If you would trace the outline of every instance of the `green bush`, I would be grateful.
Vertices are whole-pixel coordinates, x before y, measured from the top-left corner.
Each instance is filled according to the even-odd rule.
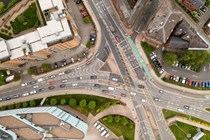
[[[56,98],[52,98],[50,101],[50,105],[54,106],[55,105],[57,104],[57,99]]]
[[[28,107],[28,102],[23,102],[22,104],[23,108]]]
[[[30,106],[31,107],[35,107],[36,106],[36,102],[33,100],[32,100],[29,102]]]
[[[60,100],[60,104],[62,105],[65,105],[66,103],[66,98],[65,100],[64,98]]]
[[[17,103],[16,105],[15,103],[15,108],[17,109],[21,107],[21,103]]]
[[[134,126],[134,123],[130,121],[129,120],[128,126],[131,130]]]
[[[86,108],[87,103],[85,99],[81,100],[79,103],[80,107],[84,108],[85,106]]]
[[[125,126],[126,125],[128,124],[128,120],[124,117],[123,116],[120,122],[121,124]]]
[[[117,115],[114,117],[114,121],[117,123],[119,123],[121,119],[121,117]]]
[[[84,17],[86,18],[83,18],[84,23],[89,23],[93,21],[88,17]]]
[[[10,104],[9,106],[8,104],[8,109],[14,109],[14,104]]]
[[[72,108],[76,107],[77,104],[77,100],[73,98],[72,97],[69,101],[70,108],[71,106]]]
[[[113,116],[109,115],[107,118],[107,121],[110,123],[114,122],[113,121]]]
[[[1,106],[0,110],[2,111],[7,109],[7,106]]]
[[[91,48],[92,44],[88,41],[86,44],[87,49],[88,48]]]
[[[94,101],[89,101],[88,106],[88,108],[92,110],[95,109],[96,105],[96,102]]]
[[[52,71],[50,70],[52,69],[50,64],[45,63],[41,65],[41,69],[46,72]]]
[[[34,75],[35,73],[35,69],[31,67],[31,68],[28,69],[28,74],[30,75]]]
[[[110,107],[111,103],[112,102],[106,102],[104,105],[105,110],[106,109]]]

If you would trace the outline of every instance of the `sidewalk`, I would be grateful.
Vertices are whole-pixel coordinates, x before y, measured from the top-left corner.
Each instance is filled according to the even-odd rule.
[[[150,68],[150,73],[152,76],[154,80],[154,81],[163,86],[174,89],[184,91],[182,92],[186,92],[194,94],[210,94],[210,91],[206,90],[195,90],[183,87],[182,87],[172,84],[162,81],[163,80],[158,77],[157,76],[152,68],[151,70]],[[141,46],[141,44],[142,38],[139,36],[138,35],[135,41],[136,46],[137,46],[142,57],[146,65],[149,65],[150,64],[148,59],[144,52],[144,51]]]

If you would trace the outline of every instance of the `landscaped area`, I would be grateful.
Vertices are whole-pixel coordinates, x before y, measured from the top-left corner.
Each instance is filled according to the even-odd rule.
[[[141,45],[150,63],[157,76],[160,76],[160,74],[158,70],[155,66],[150,58],[150,54],[156,50],[156,48],[145,42],[141,42]]]
[[[40,22],[37,15],[37,11],[36,4],[34,3],[30,5],[28,9],[17,17],[16,17],[14,21],[11,21],[11,24],[13,29],[12,29],[14,34],[17,34],[21,32],[22,31],[24,31],[31,28],[37,28],[40,24]]]
[[[197,132],[197,127],[190,125],[180,122],[176,121],[178,122],[176,122],[172,125],[170,127],[171,130],[175,136],[177,140],[191,140],[191,139],[198,131]],[[206,130],[201,130],[207,135],[205,135],[199,140],[209,140],[210,138],[210,133]],[[188,134],[189,138],[187,136]]]
[[[0,15],[1,15],[7,11],[11,8],[16,4],[22,0],[4,0],[0,2]],[[10,1],[9,3],[7,2]]]
[[[206,108],[206,110],[210,112],[210,108]]]
[[[190,67],[196,70],[194,71],[199,71],[202,65],[209,63],[210,63],[210,53],[206,51],[198,51],[188,50],[186,51],[176,52],[172,52],[164,51],[163,54],[163,60],[166,65],[172,65],[176,62],[180,62],[184,63],[189,66],[192,66]]]
[[[129,119],[125,117],[117,115],[113,116],[110,115],[110,116],[105,117],[99,120],[103,124],[114,133],[118,136],[123,136],[124,138],[124,140],[134,140],[135,124]]]

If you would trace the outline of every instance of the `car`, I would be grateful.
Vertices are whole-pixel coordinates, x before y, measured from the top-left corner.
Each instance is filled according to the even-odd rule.
[[[4,101],[3,100],[3,98],[0,98],[0,102]]]
[[[65,83],[69,80],[65,79],[62,79],[61,82],[63,83]]]
[[[178,81],[181,82],[182,82],[183,78],[181,76]]]
[[[139,83],[138,88],[144,89],[145,87],[145,86],[140,84]]]
[[[161,74],[166,70],[162,69],[158,72]]]
[[[105,93],[109,92],[109,90],[102,90],[103,93]]]
[[[160,101],[160,98],[156,97],[152,98],[155,100],[153,101]]]
[[[99,84],[94,84],[94,87],[99,88],[102,86]]]
[[[183,77],[182,81],[180,82],[183,84],[185,84],[187,79],[185,78],[187,77]]]
[[[102,126],[99,130],[99,132],[103,131],[105,128]]]
[[[130,92],[131,95],[135,96],[137,94],[134,92]]]
[[[22,96],[24,97],[29,95],[29,93],[23,93]]]
[[[68,74],[72,71],[71,70],[67,70],[63,73]]]
[[[120,39],[118,35],[116,35],[114,36],[116,41],[119,43],[120,41]]]
[[[82,80],[82,77],[77,77],[77,80]]]
[[[140,101],[145,102],[146,102],[146,99],[143,99]]]
[[[105,136],[105,138],[109,137],[110,133],[107,133]]]
[[[58,64],[56,63],[54,63],[54,68],[58,68]]]
[[[33,85],[38,82],[34,80],[35,81],[31,81],[30,84]]]
[[[11,98],[12,97],[9,96],[5,97],[4,101],[5,100],[11,100]]]
[[[71,59],[72,64],[73,63],[75,62],[75,61],[73,57]]]
[[[205,84],[206,86],[204,87],[208,88],[209,86],[208,82],[204,82],[207,84]]]
[[[87,65],[91,64],[91,62],[89,61],[87,61],[86,64]]]
[[[63,88],[65,88],[66,85],[64,84],[62,84],[58,87]]]
[[[64,59],[61,61],[62,65],[61,66],[63,67],[67,65],[66,60]]]
[[[119,80],[116,78],[112,78],[113,81],[117,82]]]
[[[30,95],[33,94],[37,93],[37,91],[35,90],[31,91],[30,90]]]
[[[116,89],[113,87],[107,87],[109,88],[107,89],[112,91]]]
[[[163,90],[159,90],[159,93],[162,94],[165,92]]]
[[[183,107],[188,110],[190,109],[190,106],[186,105],[183,106]]]
[[[150,58],[151,56],[155,56],[157,55],[153,52],[151,53],[150,54]]]
[[[90,43],[93,45],[95,45],[95,40],[97,39],[93,38],[90,38]]]
[[[80,70],[81,69],[81,65],[80,67],[77,67],[76,70]]]
[[[41,79],[40,77],[37,81],[39,82],[44,81],[44,80],[43,76]]]
[[[93,126],[96,127],[99,123],[100,122],[96,121]]]
[[[18,94],[13,96],[15,98],[19,98],[21,96]]]
[[[64,72],[60,72],[59,74],[58,72],[58,76],[64,75],[65,73]]]
[[[124,93],[121,93],[122,98],[123,97],[124,97],[128,96]]]
[[[39,87],[40,86],[36,85],[32,87],[35,89]]]
[[[180,112],[184,112],[184,110],[182,109],[176,109]]]
[[[90,79],[97,79],[97,76],[90,76]]]
[[[38,92],[44,92],[45,90],[45,88],[42,88],[38,89]]]
[[[85,11],[84,7],[83,6],[80,10],[81,13]]]
[[[56,87],[54,86],[49,86],[48,89],[50,90],[52,90]]]
[[[178,82],[180,77],[178,75],[175,80],[177,82]]]
[[[77,86],[77,83],[73,83],[72,86],[75,86],[73,87]]]
[[[90,34],[91,39],[92,38],[96,38],[98,36],[95,34]]]
[[[88,17],[89,16],[88,13],[84,12],[83,14],[82,12],[83,17]]]
[[[21,84],[22,87],[24,87],[28,85],[28,83],[25,83]]]
[[[174,75],[170,75],[169,78],[171,80],[173,80]]]
[[[55,75],[52,75],[47,78],[52,79],[56,77]]]
[[[80,4],[82,1],[83,0],[76,0],[76,4]]]
[[[54,85],[55,83],[55,81],[51,81],[50,80],[49,85]]]
[[[192,80],[189,79],[188,81],[188,85],[191,86],[192,84]]]

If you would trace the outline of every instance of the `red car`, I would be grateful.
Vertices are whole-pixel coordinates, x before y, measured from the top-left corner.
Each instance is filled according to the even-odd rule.
[[[122,98],[123,97],[124,97],[128,96],[124,93],[121,93]]]
[[[54,85],[55,83],[55,81],[51,81],[50,80],[49,85]]]
[[[92,62],[88,61],[87,60],[86,65],[88,65]]]
[[[192,83],[192,80],[189,80],[188,82],[188,86],[189,84],[191,87]]]
[[[87,17],[88,15],[85,11],[83,14],[83,17]]]
[[[116,35],[115,34],[115,39],[119,44],[120,40],[119,37]]]
[[[80,11],[82,13],[86,10],[83,8],[81,8]]]

